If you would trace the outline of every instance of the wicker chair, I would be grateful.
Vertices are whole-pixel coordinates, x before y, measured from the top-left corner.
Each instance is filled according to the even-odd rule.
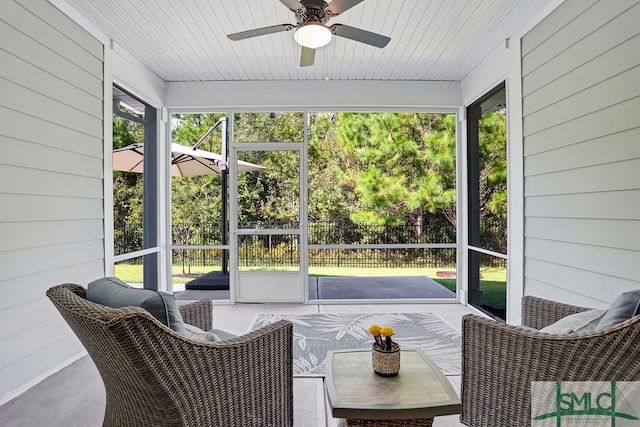
[[[86,289],[78,285],[66,284],[53,287],[46,293],[83,344],[97,366],[106,388],[106,406],[104,426],[154,426],[293,426],[292,367],[292,323],[281,321],[231,340],[219,342],[203,342],[190,340],[164,326],[143,309],[135,307],[109,308],[86,300]],[[200,301],[179,308],[185,322],[207,330],[212,327],[212,301]]]
[[[640,316],[636,316],[620,324],[595,332],[570,335],[549,335],[512,326],[474,315],[465,315],[462,321],[462,376],[461,395],[462,405],[461,422],[468,426],[505,427],[531,426],[531,381],[640,381]],[[522,313],[524,325],[537,329],[547,326],[568,315],[589,309],[528,296],[523,299]]]

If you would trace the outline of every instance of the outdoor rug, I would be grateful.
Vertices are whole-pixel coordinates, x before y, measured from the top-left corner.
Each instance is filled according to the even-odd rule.
[[[367,332],[370,325],[392,326],[395,332],[393,339],[403,348],[420,348],[448,375],[460,375],[461,366],[461,335],[455,328],[434,313],[426,312],[422,313],[330,313],[308,314],[287,314],[257,313],[248,331],[251,331],[283,319],[293,322],[294,354],[294,377],[324,377],[324,367],[327,351],[346,349],[371,348],[373,337]]]

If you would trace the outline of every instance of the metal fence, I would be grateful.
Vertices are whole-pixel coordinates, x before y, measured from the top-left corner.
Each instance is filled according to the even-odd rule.
[[[445,217],[433,217],[419,224],[379,225],[360,224],[347,221],[310,221],[308,225],[309,245],[347,245],[456,244],[456,229]],[[384,267],[410,267],[439,268],[456,266],[456,252],[454,248],[360,248],[320,249],[309,249],[308,260],[310,266],[375,268]],[[298,267],[300,246],[299,236],[292,234],[279,235],[244,235],[240,237],[238,249],[238,262],[240,267]],[[222,245],[221,223],[184,223],[173,225],[173,245],[188,246]],[[221,266],[222,249],[174,249],[173,260],[175,265],[204,266]],[[116,255],[142,249],[142,225],[127,224],[115,227]],[[506,250],[506,221],[484,221],[483,226],[487,241],[492,242],[492,246]],[[241,224],[239,228],[254,229],[289,229],[293,224],[277,222],[253,222]]]
[[[310,267],[367,268],[453,268],[456,264],[456,248],[410,248],[408,249],[313,249],[308,252],[308,262]],[[269,268],[276,268],[299,267],[299,261],[300,254],[298,249],[288,241],[287,245],[280,245],[270,251],[258,249],[254,246],[241,246],[238,255],[238,264],[240,268],[250,268],[254,267]],[[173,249],[173,265],[181,265],[186,268],[192,266],[220,267],[222,262],[221,249]]]

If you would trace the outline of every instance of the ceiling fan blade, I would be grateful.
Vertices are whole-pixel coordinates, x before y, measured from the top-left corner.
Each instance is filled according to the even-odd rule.
[[[237,41],[249,38],[280,32],[292,30],[295,26],[291,24],[281,24],[272,26],[265,27],[244,31],[227,35],[228,38],[234,41]]]
[[[306,8],[304,6],[304,5],[297,0],[281,0],[279,1],[291,10],[295,12],[295,11]]]
[[[314,64],[315,54],[315,49],[310,48],[306,47],[303,46],[301,51],[300,66],[301,67],[305,67],[310,66]]]
[[[340,14],[362,2],[364,0],[332,0],[325,9],[325,12],[329,12],[333,17]]]
[[[380,48],[385,47],[391,39],[386,36],[346,25],[338,24],[333,24],[330,28],[336,36],[339,36],[370,45]]]

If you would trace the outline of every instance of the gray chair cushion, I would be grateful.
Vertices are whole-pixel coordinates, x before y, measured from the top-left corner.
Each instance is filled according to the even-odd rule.
[[[540,329],[540,332],[552,334],[567,334],[587,332],[593,331],[600,321],[606,312],[603,310],[589,310],[582,312],[576,313],[565,317],[550,325]]]
[[[115,308],[134,306],[140,307],[146,310],[151,314],[159,321],[173,330],[181,334],[185,334],[184,322],[176,304],[174,296],[170,294],[149,289],[144,289],[134,288],[114,277],[104,277],[96,280],[88,284],[87,291],[87,299],[96,303]]]
[[[596,331],[612,326],[625,321],[636,315],[640,314],[640,290],[636,290],[634,291],[626,292],[618,296],[614,301],[611,306],[595,328]]]
[[[239,336],[223,330],[217,329],[214,328],[207,332],[215,334],[220,340],[226,340],[236,338]]]

